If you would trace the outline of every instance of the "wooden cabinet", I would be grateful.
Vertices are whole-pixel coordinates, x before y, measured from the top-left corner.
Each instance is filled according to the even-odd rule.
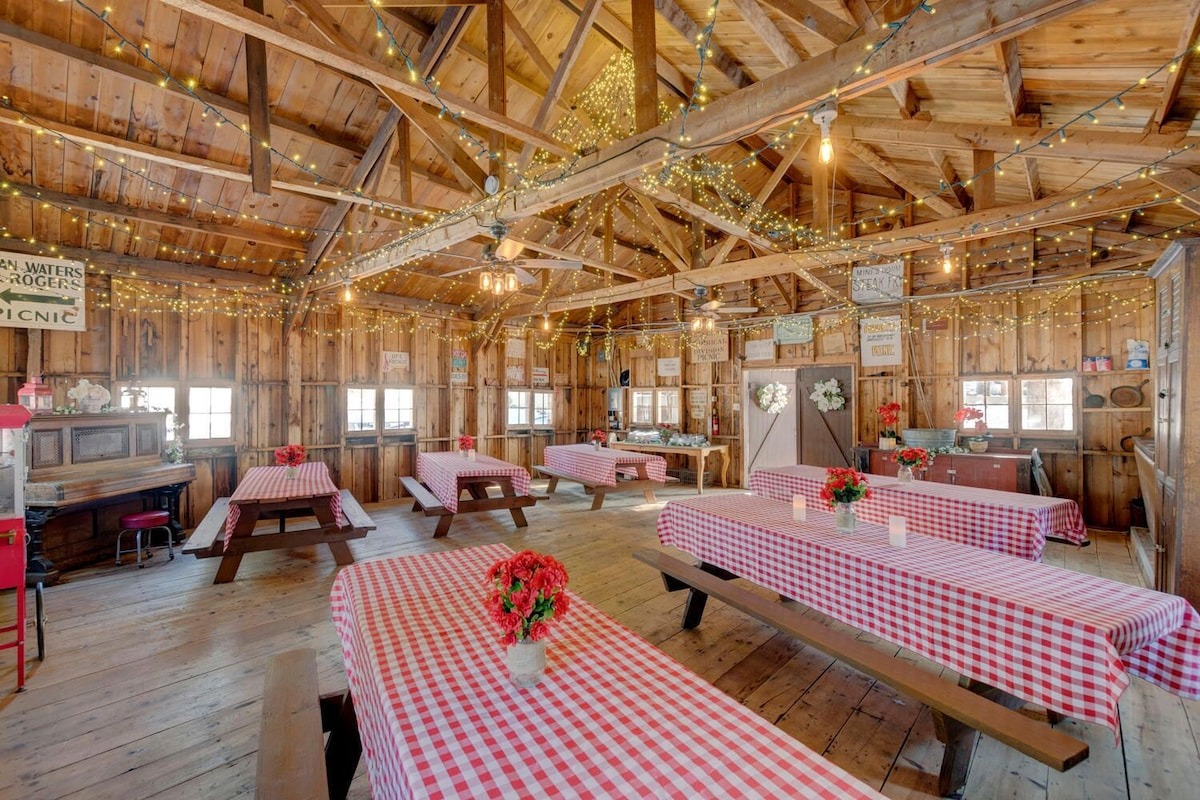
[[[1186,597],[1193,605],[1200,604],[1200,517],[1195,513],[1200,497],[1200,392],[1188,392],[1189,375],[1200,382],[1200,347],[1185,348],[1190,319],[1200,313],[1200,239],[1181,239],[1171,244],[1148,274],[1155,280],[1157,310],[1155,376],[1156,389],[1153,398],[1155,497],[1146,499],[1160,510],[1155,533],[1155,588]]]
[[[1032,476],[1032,458],[1030,453],[964,454],[939,454],[923,477],[931,481],[1014,492],[1035,493],[1036,489]],[[894,476],[899,466],[892,460],[893,452],[867,447],[860,447],[855,450],[859,469],[870,473]]]

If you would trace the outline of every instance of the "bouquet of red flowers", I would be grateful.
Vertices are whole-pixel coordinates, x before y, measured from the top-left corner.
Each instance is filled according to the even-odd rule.
[[[474,437],[468,434],[464,434],[459,436],[457,440],[458,448],[461,451],[467,451],[475,448],[476,441]]]
[[[862,499],[871,497],[871,491],[865,475],[851,468],[828,468],[827,473],[827,480],[820,493],[821,497],[832,507],[837,503],[852,503]]]
[[[883,426],[883,435],[896,439],[895,426],[899,420],[899,413],[902,406],[897,402],[893,401],[877,407],[877,411]]]
[[[590,435],[590,441],[604,443],[607,441],[607,433],[602,429],[594,429]]]
[[[277,466],[287,466],[296,467],[303,463],[306,457],[306,451],[303,445],[290,444],[283,447],[277,448],[274,452],[275,461]]]
[[[564,566],[553,557],[526,550],[496,563],[488,570],[487,579],[493,586],[484,602],[490,618],[501,626],[502,642],[506,646],[522,640],[539,641],[547,636],[550,622],[566,613],[569,607],[569,599],[565,591],[568,578]]]
[[[893,460],[900,465],[912,468],[927,468],[933,459],[926,449],[918,447],[907,447],[897,451],[893,456]]]

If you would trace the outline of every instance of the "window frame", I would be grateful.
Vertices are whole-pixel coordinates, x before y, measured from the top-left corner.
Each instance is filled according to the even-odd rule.
[[[343,409],[342,420],[345,436],[350,437],[377,435],[381,432],[380,423],[381,412],[379,391],[377,386],[346,386],[343,395]],[[360,392],[363,396],[372,395],[373,399],[371,410],[371,428],[352,428],[350,414],[351,410],[350,397],[351,392]],[[361,421],[362,407],[359,407]]]
[[[554,429],[554,390],[534,389],[531,391],[530,418],[532,427],[536,429]],[[545,411],[548,417],[547,421],[543,423],[537,422],[538,404],[538,400],[545,400]]]
[[[382,392],[382,402],[377,405],[380,416],[380,423],[379,432],[385,435],[401,435],[413,433],[417,430],[416,397],[416,387],[406,386],[385,386],[380,388]],[[411,427],[389,427],[387,423],[388,413],[388,392],[408,392],[411,399]],[[403,410],[405,406],[401,405],[396,408]]]
[[[202,381],[200,382],[188,382],[181,387],[181,393],[187,398],[184,402],[186,409],[186,428],[187,434],[183,439],[190,444],[203,443],[211,443],[215,445],[223,445],[236,444],[238,440],[237,430],[233,424],[237,414],[237,393],[233,383],[221,381]],[[193,419],[194,414],[201,413],[193,410],[192,392],[203,389],[214,390],[227,390],[230,394],[230,435],[226,437],[209,437],[192,436],[191,432],[196,430]]]
[[[682,390],[678,387],[659,387],[654,390],[654,419],[657,426],[668,426],[678,428],[682,426]],[[664,420],[662,412],[664,407],[659,399],[663,397],[674,397],[674,420]]]
[[[506,391],[505,420],[505,429],[527,429],[532,427],[532,397],[530,388],[508,387]],[[524,421],[513,422],[511,418],[514,407],[510,400],[515,396],[523,400],[523,404],[516,406],[516,409],[524,409]]]
[[[1081,415],[1076,407],[1076,400],[1079,383],[1078,377],[1070,373],[1038,373],[1036,374],[1022,374],[1015,376],[1014,381],[1019,403],[1019,413],[1015,423],[1014,429],[1018,434],[1028,436],[1073,438],[1081,433]],[[1024,422],[1025,403],[1024,398],[1024,381],[1050,381],[1052,380],[1069,380],[1071,384],[1067,401],[1063,403],[1041,403],[1042,407],[1061,406],[1067,408],[1072,424],[1071,428],[1026,428]]]
[[[655,388],[646,388],[635,388],[630,390],[629,418],[631,427],[642,426],[655,426]],[[640,408],[638,402],[640,396],[648,397],[648,405]],[[639,410],[648,410],[648,416],[644,419],[639,418]]]

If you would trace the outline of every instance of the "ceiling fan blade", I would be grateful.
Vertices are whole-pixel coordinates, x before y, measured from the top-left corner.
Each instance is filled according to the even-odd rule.
[[[722,306],[717,309],[719,313],[755,313],[761,310],[757,307],[751,306]]]
[[[497,258],[505,260],[511,260],[517,257],[523,251],[523,245],[518,241],[506,239],[499,243],[495,251]]]
[[[558,259],[549,259],[527,258],[518,260],[513,263],[528,268],[551,269],[565,269],[578,270],[582,268],[582,262],[574,260]]]
[[[517,266],[512,266],[512,270],[517,276],[520,283],[525,285],[537,283],[537,279],[533,274]]]
[[[476,265],[440,274],[439,277],[447,278],[476,270],[484,266],[480,264],[474,264]]]
[[[698,308],[705,311],[714,311],[722,307],[723,304],[721,300],[714,299],[700,304]]]

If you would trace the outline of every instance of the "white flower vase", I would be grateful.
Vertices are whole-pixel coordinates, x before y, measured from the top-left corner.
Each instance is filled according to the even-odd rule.
[[[594,440],[592,443],[594,448],[596,451],[600,451],[602,444],[599,440]]]
[[[86,398],[79,401],[78,403],[81,413],[90,414],[100,414],[104,403],[102,401],[89,398]]]
[[[900,483],[910,483],[914,481],[914,475],[912,466],[900,465],[897,472],[897,478]]]
[[[285,472],[284,474],[286,479],[294,479],[298,478],[299,470],[298,466],[287,465],[289,466],[285,466]]]
[[[468,461],[476,461],[476,450],[473,448],[469,448],[466,452]]]
[[[510,646],[506,655],[506,660],[510,681],[516,686],[522,688],[529,688],[538,684],[544,676],[546,661],[546,641],[519,640],[514,644]]]
[[[852,533],[856,527],[856,514],[852,503],[837,503],[835,507],[835,528],[838,532],[847,533]]]

